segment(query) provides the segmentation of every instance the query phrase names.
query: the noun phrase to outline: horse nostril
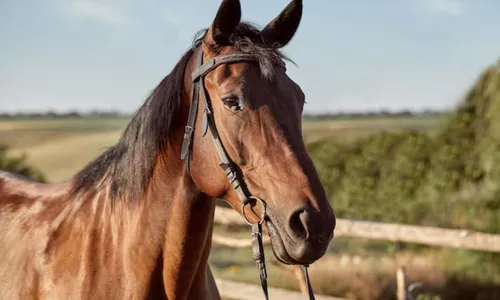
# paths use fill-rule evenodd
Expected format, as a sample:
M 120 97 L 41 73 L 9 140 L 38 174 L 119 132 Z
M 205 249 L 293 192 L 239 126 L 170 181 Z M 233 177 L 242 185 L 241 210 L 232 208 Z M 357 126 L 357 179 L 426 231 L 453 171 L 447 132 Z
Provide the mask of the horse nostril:
M 304 209 L 299 209 L 292 213 L 289 219 L 289 232 L 291 236 L 292 237 L 298 239 L 305 239 L 307 238 L 309 234 L 308 230 L 307 225 L 310 221 L 310 214 Z

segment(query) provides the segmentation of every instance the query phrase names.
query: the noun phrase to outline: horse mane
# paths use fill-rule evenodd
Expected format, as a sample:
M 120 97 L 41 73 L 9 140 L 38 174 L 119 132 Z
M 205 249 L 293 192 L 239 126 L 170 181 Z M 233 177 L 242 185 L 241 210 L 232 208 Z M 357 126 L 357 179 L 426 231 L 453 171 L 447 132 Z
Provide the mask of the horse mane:
M 114 199 L 121 191 L 127 192 L 127 198 L 131 200 L 138 199 L 146 189 L 152 176 L 156 162 L 158 153 L 165 149 L 176 129 L 184 83 L 185 69 L 196 48 L 202 44 L 207 28 L 196 33 L 192 46 L 187 50 L 168 75 L 153 90 L 142 105 L 135 113 L 116 144 L 108 149 L 88 164 L 72 178 L 72 194 L 95 188 L 97 184 L 106 180 L 109 185 L 111 195 Z M 278 49 L 262 45 L 259 30 L 256 26 L 242 21 L 237 27 L 229 42 L 239 51 L 253 54 L 258 60 L 263 77 L 270 79 L 272 77 L 275 65 L 283 59 L 290 60 L 282 53 Z M 214 52 L 219 53 L 222 48 L 214 45 L 208 45 Z

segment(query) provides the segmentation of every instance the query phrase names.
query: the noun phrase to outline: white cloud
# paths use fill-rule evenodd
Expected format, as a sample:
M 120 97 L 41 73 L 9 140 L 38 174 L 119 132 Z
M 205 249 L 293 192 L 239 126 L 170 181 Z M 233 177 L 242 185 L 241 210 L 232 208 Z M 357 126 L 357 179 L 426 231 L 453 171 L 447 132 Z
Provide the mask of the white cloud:
M 95 0 L 63 0 L 58 2 L 59 6 L 62 8 L 63 12 L 67 14 L 72 17 L 85 20 L 93 20 L 102 22 L 114 25 L 120 25 L 124 24 L 125 20 L 124 16 L 118 7 L 113 1 Z
M 465 4 L 463 0 L 417 0 L 417 4 L 420 9 L 427 13 L 443 15 L 456 16 L 462 16 L 465 12 Z

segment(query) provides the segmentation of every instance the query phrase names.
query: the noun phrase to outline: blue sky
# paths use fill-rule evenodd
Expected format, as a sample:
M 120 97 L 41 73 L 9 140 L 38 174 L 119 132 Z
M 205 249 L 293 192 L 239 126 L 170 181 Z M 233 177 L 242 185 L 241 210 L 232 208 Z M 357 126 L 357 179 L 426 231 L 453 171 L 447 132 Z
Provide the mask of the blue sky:
M 456 104 L 481 70 L 500 58 L 500 0 L 353 0 L 349 1 L 329 0 L 304 0 L 304 12 L 301 25 L 294 39 L 284 50 L 299 66 L 289 66 L 289 74 L 303 89 L 307 98 L 306 112 L 358 110 L 447 108 Z M 140 106 L 147 95 L 171 69 L 190 44 L 194 33 L 210 24 L 220 4 L 220 0 L 0 0 L 0 111 L 15 111 L 112 109 L 131 112 Z M 243 19 L 264 26 L 286 6 L 289 0 L 242 0 Z

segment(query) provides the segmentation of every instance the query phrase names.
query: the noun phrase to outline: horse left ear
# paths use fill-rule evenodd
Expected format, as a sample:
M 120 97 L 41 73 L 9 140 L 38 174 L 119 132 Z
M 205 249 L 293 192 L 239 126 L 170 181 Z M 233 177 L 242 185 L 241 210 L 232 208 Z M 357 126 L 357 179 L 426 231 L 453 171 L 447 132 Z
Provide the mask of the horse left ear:
M 303 7 L 302 0 L 292 0 L 282 12 L 266 26 L 264 28 L 260 33 L 262 37 L 265 44 L 271 46 L 278 48 L 283 47 L 290 42 L 297 30 L 301 20 Z

